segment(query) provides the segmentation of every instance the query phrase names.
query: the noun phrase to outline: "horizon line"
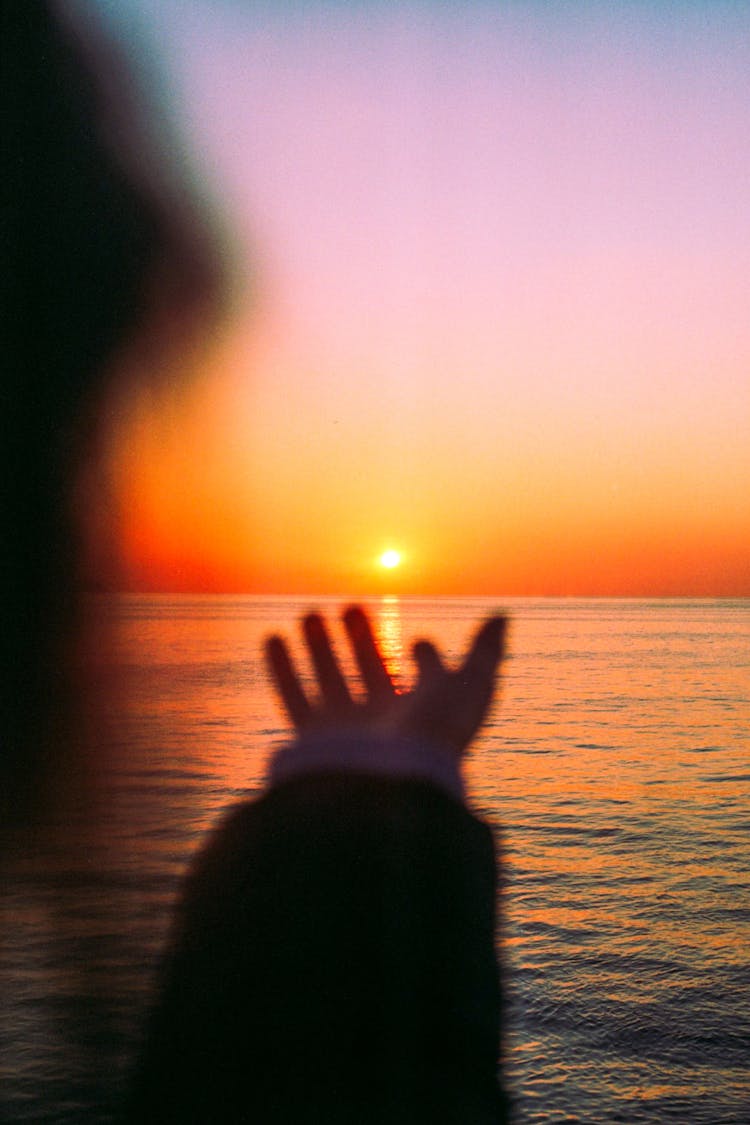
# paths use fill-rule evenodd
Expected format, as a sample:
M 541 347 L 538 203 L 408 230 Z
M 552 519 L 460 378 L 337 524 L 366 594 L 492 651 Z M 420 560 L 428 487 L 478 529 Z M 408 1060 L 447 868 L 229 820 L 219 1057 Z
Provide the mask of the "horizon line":
M 398 593 L 394 591 L 325 592 L 321 591 L 281 592 L 242 590 L 214 590 L 173 588 L 140 590 L 129 588 L 87 586 L 80 589 L 83 595 L 150 597 L 182 596 L 191 597 L 245 597 L 262 598 L 335 599 L 342 601 L 373 600 L 423 600 L 446 599 L 458 600 L 472 598 L 488 600 L 603 600 L 662 601 L 670 600 L 719 601 L 750 600 L 750 593 L 717 594 L 671 593 L 646 594 L 618 593 L 564 593 L 546 594 L 534 593 L 522 594 L 473 592 L 457 593 Z

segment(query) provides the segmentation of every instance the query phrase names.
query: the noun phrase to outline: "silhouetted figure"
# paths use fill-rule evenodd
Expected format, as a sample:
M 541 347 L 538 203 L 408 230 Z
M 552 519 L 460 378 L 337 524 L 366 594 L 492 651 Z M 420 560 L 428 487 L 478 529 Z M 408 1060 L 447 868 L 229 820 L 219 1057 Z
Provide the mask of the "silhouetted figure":
M 354 607 L 344 619 L 367 692 L 366 702 L 355 703 L 335 659 L 321 617 L 305 619 L 306 638 L 320 685 L 321 703 L 308 701 L 279 637 L 269 643 L 269 658 L 282 698 L 301 737 L 272 762 L 268 792 L 260 800 L 237 808 L 199 856 L 189 878 L 131 1112 L 132 1121 L 308 1123 L 497 1123 L 508 1119 L 498 1078 L 501 1001 L 494 945 L 496 877 L 491 831 L 464 808 L 459 760 L 487 712 L 502 641 L 503 621 L 493 618 L 480 631 L 461 669 L 448 673 L 433 646 L 424 641 L 414 648 L 420 672 L 414 692 L 397 696 L 362 611 Z
M 0 12 L 3 248 L 2 293 L 4 341 L 2 381 L 2 495 L 2 659 L 0 673 L 0 814 L 17 820 L 33 814 L 51 789 L 53 800 L 64 754 L 65 720 L 76 703 L 70 694 L 71 640 L 79 623 L 82 531 L 88 498 L 76 492 L 89 463 L 96 462 L 121 348 L 138 344 L 143 351 L 142 377 L 155 379 L 159 358 L 205 324 L 218 305 L 222 287 L 218 251 L 185 185 L 175 182 L 146 133 L 129 72 L 111 46 L 80 22 L 65 26 L 53 5 L 35 0 L 4 0 Z
M 464 806 L 459 760 L 487 711 L 501 645 L 502 624 L 492 620 L 480 631 L 460 671 L 447 673 L 431 644 L 418 645 L 419 680 L 412 694 L 397 697 L 361 610 L 345 618 L 368 695 L 356 704 L 336 664 L 320 617 L 306 619 L 306 636 L 322 692 L 319 705 L 307 700 L 280 639 L 268 647 L 273 673 L 299 738 L 274 758 L 266 796 L 235 809 L 198 857 L 188 881 L 128 1113 L 132 1122 L 443 1122 L 480 1123 L 504 1121 L 505 1108 L 496 1076 L 501 1008 L 494 947 L 495 865 L 492 835 Z M 81 480 L 96 461 L 107 401 L 124 367 L 116 361 L 126 347 L 142 355 L 145 374 L 154 374 L 153 357 L 201 328 L 218 305 L 222 279 L 215 248 L 187 194 L 160 165 L 140 128 L 126 71 L 76 24 L 64 28 L 48 3 L 20 0 L 1 8 L 4 228 L 3 304 L 7 342 L 4 382 L 3 626 L 1 791 L 5 815 L 23 824 L 47 813 L 66 762 L 65 717 L 76 706 L 66 681 L 81 580 Z

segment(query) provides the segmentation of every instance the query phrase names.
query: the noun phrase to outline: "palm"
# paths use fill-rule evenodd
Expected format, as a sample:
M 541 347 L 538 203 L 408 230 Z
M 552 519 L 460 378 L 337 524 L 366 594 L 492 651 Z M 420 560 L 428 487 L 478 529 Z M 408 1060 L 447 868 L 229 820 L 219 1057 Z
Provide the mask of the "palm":
M 322 616 L 310 613 L 303 621 L 305 641 L 311 657 L 319 689 L 319 698 L 313 703 L 303 688 L 284 640 L 278 636 L 270 637 L 266 650 L 271 672 L 283 703 L 297 731 L 347 729 L 424 737 L 450 747 L 458 756 L 466 750 L 488 712 L 493 694 L 497 668 L 502 652 L 506 621 L 501 617 L 490 617 L 479 629 L 459 669 L 447 670 L 437 649 L 429 641 L 418 641 L 413 650 L 419 673 L 412 691 L 398 693 L 383 661 L 366 614 L 360 607 L 351 607 L 342 616 L 365 689 L 365 700 L 354 699 L 335 654 Z

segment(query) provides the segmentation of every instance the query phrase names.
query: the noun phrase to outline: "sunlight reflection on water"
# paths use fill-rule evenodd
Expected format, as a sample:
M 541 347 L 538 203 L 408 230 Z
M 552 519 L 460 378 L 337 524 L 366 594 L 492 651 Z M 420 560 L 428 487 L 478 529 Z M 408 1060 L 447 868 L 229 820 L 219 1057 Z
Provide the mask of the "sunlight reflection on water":
M 501 698 L 467 764 L 472 803 L 500 827 L 505 876 L 502 940 L 509 987 L 508 1070 L 520 1121 L 746 1123 L 750 979 L 745 952 L 750 945 L 747 735 L 750 602 L 507 600 L 512 625 Z M 287 736 L 260 654 L 263 638 L 272 630 L 292 631 L 299 654 L 298 616 L 314 606 L 305 598 L 130 598 L 98 602 L 114 627 L 113 661 L 120 690 L 110 701 L 107 790 L 100 817 L 85 816 L 11 850 L 3 872 L 0 1043 L 6 1072 L 0 1106 L 7 1121 L 106 1121 L 133 1052 L 179 878 L 200 839 L 229 803 L 262 787 L 269 751 Z M 482 599 L 379 599 L 369 606 L 390 668 L 408 683 L 412 675 L 410 644 L 421 636 L 435 637 L 452 661 L 464 650 L 479 617 L 499 607 Z M 315 599 L 316 607 L 339 614 L 339 599 Z M 339 623 L 335 638 L 344 663 L 350 662 Z
M 375 607 L 374 628 L 387 668 L 398 689 L 403 690 L 408 688 L 411 680 L 411 669 L 405 666 L 402 619 L 399 599 L 394 596 L 383 596 Z

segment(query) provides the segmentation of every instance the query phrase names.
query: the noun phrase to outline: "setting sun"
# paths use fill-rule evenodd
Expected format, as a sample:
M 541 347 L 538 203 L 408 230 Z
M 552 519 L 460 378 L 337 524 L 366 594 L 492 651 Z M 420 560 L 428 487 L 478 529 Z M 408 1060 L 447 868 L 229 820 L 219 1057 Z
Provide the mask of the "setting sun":
M 392 569 L 398 566 L 401 561 L 401 555 L 397 550 L 388 549 L 380 556 L 379 561 L 380 565 L 388 569 Z
M 750 460 L 744 422 L 750 409 L 748 291 L 750 218 L 742 187 L 750 176 L 747 4 L 591 5 L 567 5 L 401 4 L 336 5 L 206 4 L 206 0 L 124 0 L 94 8 L 142 11 L 171 53 L 188 142 L 207 171 L 238 266 L 246 255 L 248 292 L 210 339 L 208 360 L 189 345 L 196 377 L 160 379 L 171 400 L 151 394 L 139 376 L 142 355 L 132 348 L 137 399 L 108 414 L 117 427 L 107 474 L 113 489 L 99 490 L 88 576 L 92 585 L 168 591 L 359 595 L 737 596 L 750 594 Z M 112 512 L 120 519 L 116 537 L 101 532 Z M 204 20 L 179 15 L 187 9 L 215 12 Z

